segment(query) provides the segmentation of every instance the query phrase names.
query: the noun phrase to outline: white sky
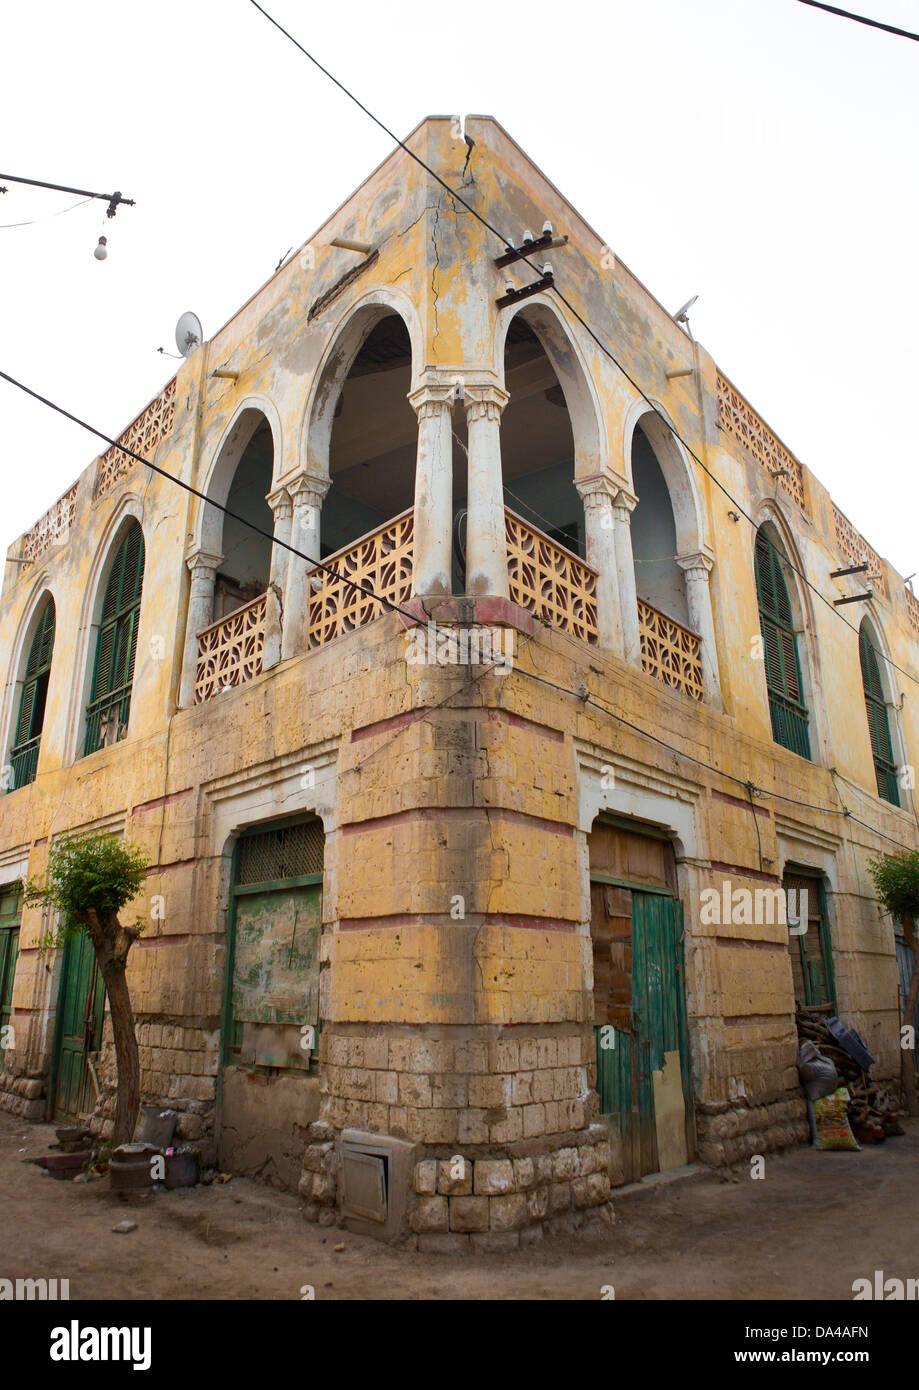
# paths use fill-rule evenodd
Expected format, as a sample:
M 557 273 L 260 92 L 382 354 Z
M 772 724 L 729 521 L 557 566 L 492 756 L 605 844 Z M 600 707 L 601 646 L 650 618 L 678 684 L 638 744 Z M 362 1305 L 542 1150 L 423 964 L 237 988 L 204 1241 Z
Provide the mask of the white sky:
M 492 113 L 624 261 L 671 310 L 697 292 L 692 330 L 795 454 L 812 469 L 871 544 L 906 576 L 916 569 L 917 437 L 911 416 L 916 394 L 919 45 L 786 0 L 582 0 L 508 8 L 490 0 L 317 3 L 265 0 L 269 10 L 401 137 L 426 114 Z M 173 329 L 180 311 L 193 308 L 211 335 L 270 274 L 289 247 L 303 243 L 390 150 L 392 143 L 245 0 L 157 0 L 157 4 L 34 0 L 5 10 L 0 30 L 2 171 L 136 198 L 109 223 L 99 202 L 35 226 L 0 230 L 0 367 L 116 436 L 172 375 Z M 104 446 L 1 381 L 2 550 L 44 511 Z M 77 199 L 11 185 L 0 201 L 0 223 L 47 216 Z M 854 0 L 843 7 L 919 32 L 919 0 Z M 110 238 L 107 262 L 91 256 L 100 232 Z

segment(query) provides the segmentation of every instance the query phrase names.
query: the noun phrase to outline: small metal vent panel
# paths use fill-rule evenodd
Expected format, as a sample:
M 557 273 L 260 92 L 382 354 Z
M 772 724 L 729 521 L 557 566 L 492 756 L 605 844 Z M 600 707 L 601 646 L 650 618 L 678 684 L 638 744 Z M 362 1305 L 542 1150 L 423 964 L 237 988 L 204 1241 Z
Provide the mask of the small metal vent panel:
M 384 1223 L 387 1217 L 386 1172 L 386 1161 L 384 1157 L 362 1152 L 346 1145 L 341 1146 L 341 1163 L 343 1194 L 343 1205 L 345 1214 Z

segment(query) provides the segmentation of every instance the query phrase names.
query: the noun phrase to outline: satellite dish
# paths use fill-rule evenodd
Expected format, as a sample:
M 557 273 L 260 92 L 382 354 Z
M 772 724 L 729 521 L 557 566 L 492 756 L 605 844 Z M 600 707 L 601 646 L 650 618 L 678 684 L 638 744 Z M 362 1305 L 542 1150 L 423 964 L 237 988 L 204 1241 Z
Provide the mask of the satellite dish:
M 673 316 L 677 323 L 684 322 L 687 320 L 688 312 L 696 302 L 699 296 L 694 295 L 683 305 L 676 312 Z
M 180 317 L 176 325 L 175 340 L 179 351 L 183 357 L 188 357 L 203 341 L 203 330 L 199 319 L 192 311 L 186 311 Z

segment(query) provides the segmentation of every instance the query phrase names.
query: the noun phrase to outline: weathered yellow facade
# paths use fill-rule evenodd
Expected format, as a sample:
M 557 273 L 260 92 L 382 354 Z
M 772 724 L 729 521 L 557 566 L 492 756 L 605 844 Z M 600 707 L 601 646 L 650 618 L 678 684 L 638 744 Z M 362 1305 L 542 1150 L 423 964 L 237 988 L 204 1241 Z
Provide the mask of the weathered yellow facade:
M 246 1170 L 301 1184 L 308 1215 L 326 1220 L 345 1202 L 335 1146 L 346 1129 L 413 1144 L 398 1231 L 431 1246 L 515 1244 L 548 1220 L 564 1227 L 606 1210 L 611 1185 L 628 1175 L 621 1128 L 599 1100 L 589 852 L 597 823 L 667 839 L 683 914 L 681 961 L 692 1085 L 682 1114 L 677 1052 L 655 1074 L 657 1167 L 693 1157 L 721 1164 L 803 1139 L 787 923 L 716 919 L 702 910 L 704 890 L 776 888 L 790 864 L 822 882 L 839 1013 L 863 1034 L 883 1076 L 898 1073 L 898 991 L 893 929 L 874 899 L 866 861 L 896 844 L 917 844 L 909 766 L 919 744 L 919 604 L 689 337 L 489 116 L 457 122 L 433 116 L 407 144 L 512 243 L 547 219 L 568 244 L 549 252 L 557 287 L 651 401 L 651 407 L 551 288 L 500 309 L 495 300 L 536 275 L 523 262 L 498 270 L 499 241 L 399 149 L 230 321 L 182 364 L 173 387 L 139 421 L 129 447 L 230 510 L 235 473 L 256 436 L 269 457 L 273 535 L 314 560 L 339 485 L 354 518 L 378 488 L 380 520 L 329 548 L 352 564 L 355 540 L 413 509 L 394 542 L 390 578 L 378 538 L 351 572 L 399 607 L 368 620 L 338 618 L 355 590 L 326 601 L 304 558 L 275 543 L 260 594 L 233 630 L 213 627 L 229 518 L 123 454 L 94 461 L 48 521 L 10 547 L 0 611 L 4 761 L 11 756 L 29 643 L 47 593 L 56 608 L 54 651 L 34 779 L 0 798 L 0 884 L 42 873 L 50 840 L 69 830 L 103 829 L 143 846 L 151 860 L 145 930 L 128 969 L 141 1040 L 144 1100 L 179 1110 L 179 1132 Z M 235 850 L 243 834 L 316 816 L 323 832 L 318 1053 L 310 1068 L 226 1061 Z M 40 916 L 23 910 L 0 1103 L 36 1119 L 52 1112 L 61 962 L 39 954 Z M 130 711 L 122 737 L 83 755 L 102 590 L 130 518 L 143 528 L 144 574 Z M 769 529 L 786 557 L 812 758 L 789 751 L 772 738 L 754 572 L 754 527 Z M 568 411 L 586 562 L 546 536 L 525 457 L 548 441 L 559 405 Z M 424 622 L 513 633 L 513 670 L 412 661 L 409 644 Z M 901 806 L 878 797 L 859 666 L 858 627 L 867 618 L 881 662 Z M 672 508 L 673 555 L 633 555 L 629 518 L 636 506 L 635 436 L 643 430 Z M 502 478 L 502 452 L 531 513 L 508 574 Z M 455 591 L 451 537 L 458 467 L 467 469 L 466 596 Z M 396 316 L 410 343 L 410 385 L 387 412 L 386 377 L 402 371 L 393 338 L 371 336 Z M 417 418 L 417 467 L 403 486 L 405 394 Z M 833 599 L 864 591 L 865 575 L 830 575 L 869 557 L 873 597 L 834 610 Z M 111 1116 L 112 1059 L 104 1046 L 95 1127 Z M 727 492 L 675 441 L 666 419 Z M 533 337 L 558 385 L 545 385 Z M 670 611 L 641 591 L 678 595 Z M 336 415 L 347 379 L 355 402 Z M 365 443 L 386 430 L 385 452 Z

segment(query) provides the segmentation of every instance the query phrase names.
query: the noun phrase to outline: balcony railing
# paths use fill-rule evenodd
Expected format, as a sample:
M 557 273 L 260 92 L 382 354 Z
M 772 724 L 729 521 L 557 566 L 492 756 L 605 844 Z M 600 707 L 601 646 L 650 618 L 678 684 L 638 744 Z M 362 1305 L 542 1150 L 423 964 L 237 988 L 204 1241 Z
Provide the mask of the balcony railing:
M 126 448 L 150 459 L 157 444 L 171 432 L 174 424 L 176 401 L 176 377 L 158 395 L 118 438 L 117 443 L 100 455 L 94 489 L 94 498 L 98 499 L 107 493 L 134 467 L 136 460 L 122 450 Z
M 551 625 L 592 644 L 598 643 L 597 599 L 596 594 L 598 574 L 595 569 L 509 509 L 505 508 L 509 587 L 511 600 Z
M 351 545 L 324 559 L 323 563 L 336 571 L 334 575 L 325 570 L 317 570 L 312 574 L 309 599 L 308 642 L 310 648 L 316 648 L 372 621 L 387 610 L 380 598 L 399 605 L 406 603 L 411 595 L 413 564 L 413 509 L 408 509 Z M 373 591 L 377 598 L 356 588 L 353 584 L 360 584 Z
M 49 549 L 67 539 L 74 520 L 78 484 L 75 483 L 39 520 L 23 537 L 20 553 L 24 568 L 33 563 Z
M 701 655 L 701 637 L 639 597 L 638 606 L 642 667 L 649 674 L 698 701 L 702 701 L 704 694 Z
M 14 790 L 30 783 L 35 779 L 41 736 L 38 736 L 12 748 L 10 754 L 10 761 L 12 773 L 9 790 Z
M 111 692 L 90 703 L 87 709 L 87 720 L 84 744 L 84 757 L 100 748 L 108 735 L 108 741 L 114 742 L 123 736 L 126 730 L 129 714 L 132 688 L 130 684 Z
M 241 685 L 261 673 L 266 621 L 267 594 L 263 594 L 199 632 L 194 695 L 195 704 L 202 703 L 220 692 Z

